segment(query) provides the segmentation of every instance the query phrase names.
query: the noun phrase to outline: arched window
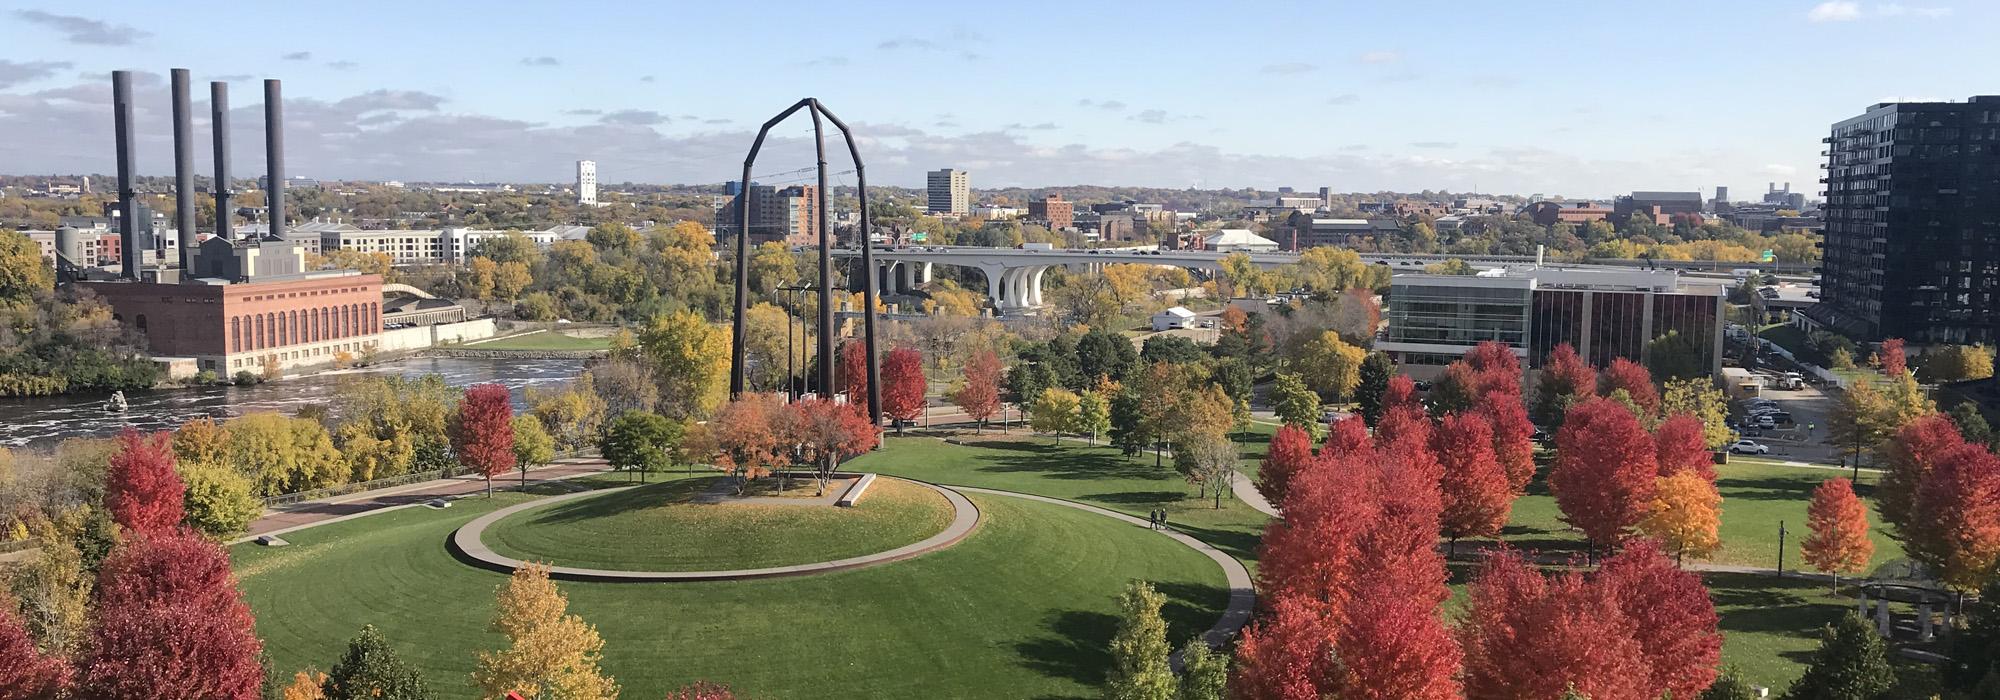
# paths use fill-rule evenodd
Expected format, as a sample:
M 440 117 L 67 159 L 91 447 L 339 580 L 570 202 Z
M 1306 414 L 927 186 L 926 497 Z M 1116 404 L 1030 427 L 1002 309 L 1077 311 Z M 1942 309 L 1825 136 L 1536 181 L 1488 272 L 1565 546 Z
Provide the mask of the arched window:
M 147 318 L 145 314 L 136 314 L 135 319 L 136 329 L 142 333 L 146 332 L 148 328 Z
M 371 333 L 381 333 L 380 322 L 379 302 L 372 302 L 369 304 L 370 310 L 370 321 Z
M 265 331 L 265 317 L 260 315 L 254 317 L 253 350 L 262 348 L 266 346 Z
M 240 317 L 232 317 L 230 320 L 230 333 L 228 347 L 228 353 L 236 353 L 241 351 L 241 321 Z

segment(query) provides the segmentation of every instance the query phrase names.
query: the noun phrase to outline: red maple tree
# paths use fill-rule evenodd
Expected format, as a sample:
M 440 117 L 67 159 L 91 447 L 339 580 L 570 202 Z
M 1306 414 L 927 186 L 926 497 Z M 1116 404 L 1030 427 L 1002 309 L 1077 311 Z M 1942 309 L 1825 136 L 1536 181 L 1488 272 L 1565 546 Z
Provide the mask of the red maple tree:
M 1718 617 L 1706 586 L 1696 573 L 1681 569 L 1649 538 L 1631 541 L 1616 555 L 1606 560 L 1591 584 L 1605 587 L 1633 625 L 1632 632 L 1648 669 L 1646 697 L 1696 698 L 1715 680 L 1722 642 Z
M 1886 471 L 1877 487 L 1875 496 L 1883 520 L 1897 528 L 1898 532 L 1905 532 L 1917 525 L 1914 508 L 1917 488 L 1939 460 L 1966 444 L 1954 421 L 1942 414 L 1933 413 L 1916 419 L 1899 428 L 1884 447 L 1887 459 Z
M 1360 537 L 1376 525 L 1381 512 L 1367 483 L 1373 458 L 1372 451 L 1346 455 L 1323 455 L 1320 467 L 1292 474 L 1281 508 L 1282 517 L 1267 524 L 1260 546 L 1259 589 L 1268 600 L 1295 599 L 1309 604 L 1321 614 L 1339 614 L 1355 582 L 1357 562 L 1362 560 Z
M 991 349 L 983 349 L 974 353 L 968 360 L 964 369 L 963 382 L 952 397 L 953 402 L 970 417 L 979 422 L 979 427 L 983 428 L 987 420 L 999 409 L 1001 366 L 996 354 Z
M 115 549 L 99 570 L 95 621 L 85 648 L 81 685 L 84 697 L 121 699 L 182 698 L 260 699 L 263 670 L 259 659 L 262 649 L 249 608 L 241 601 L 225 554 L 218 545 L 189 530 L 172 530 L 132 538 Z
M 1488 392 L 1498 391 L 1516 396 L 1521 396 L 1523 371 L 1518 357 L 1511 347 L 1496 341 L 1484 341 L 1465 353 L 1463 360 L 1473 372 L 1474 382 L 1469 388 L 1471 397 L 1484 397 Z
M 1374 436 L 1375 442 L 1378 446 L 1405 437 L 1411 437 L 1421 444 L 1429 439 L 1430 419 L 1422 408 L 1407 405 L 1386 406 L 1375 427 Z
M 842 345 L 839 353 L 840 371 L 840 379 L 843 392 L 849 402 L 865 402 L 868 388 L 867 363 L 867 352 L 865 343 L 858 341 L 851 341 Z
M 1269 444 L 1266 456 L 1259 466 L 1257 485 L 1258 491 L 1271 503 L 1275 504 L 1284 502 L 1289 482 L 1294 474 L 1311 466 L 1317 458 L 1313 453 L 1311 436 L 1302 429 L 1289 423 L 1279 428 Z
M 1676 414 L 1661 422 L 1654 431 L 1658 477 L 1670 476 L 1681 471 L 1693 470 L 1712 482 L 1717 477 L 1712 458 L 1712 452 L 1706 442 L 1705 425 L 1702 420 L 1688 414 Z
M 1409 376 L 1400 374 L 1391 378 L 1382 396 L 1381 402 L 1383 411 L 1400 406 L 1412 407 L 1421 409 L 1421 405 L 1415 394 L 1415 383 Z
M 1833 574 L 1833 588 L 1837 591 L 1840 574 L 1858 572 L 1866 568 L 1873 556 L 1874 546 L 1868 534 L 1869 528 L 1866 507 L 1855 494 L 1851 481 L 1844 477 L 1827 480 L 1815 488 L 1808 509 L 1809 534 L 1803 544 L 1803 553 L 1806 561 L 1820 571 Z
M 43 655 L 17 614 L 18 603 L 4 587 L 0 587 L 0 700 L 39 700 L 58 697 L 60 691 L 68 687 L 73 670 L 64 659 L 53 655 Z
M 470 386 L 465 390 L 452 435 L 456 457 L 460 463 L 486 478 L 487 496 L 491 496 L 493 479 L 512 470 L 516 464 L 510 392 L 505 386 L 495 383 Z
M 1600 376 L 1600 393 L 1608 396 L 1620 389 L 1626 391 L 1634 403 L 1648 416 L 1658 414 L 1661 400 L 1657 389 L 1654 385 L 1649 370 L 1640 363 L 1621 357 L 1613 360 Z
M 921 354 L 915 349 L 906 347 L 893 350 L 884 358 L 881 369 L 882 377 L 881 408 L 889 416 L 899 422 L 896 427 L 900 433 L 903 422 L 912 421 L 920 416 L 925 406 L 925 396 L 928 385 L 922 366 Z
M 1316 606 L 1296 598 L 1282 598 L 1268 604 L 1266 612 L 1259 620 L 1243 630 L 1237 646 L 1230 687 L 1235 697 L 1245 700 L 1319 700 L 1324 696 L 1320 689 L 1334 682 L 1337 666 L 1334 661 L 1333 630 Z
M 1996 568 L 2000 568 L 2000 458 L 1978 445 L 1967 444 L 1951 450 L 1924 476 L 1917 489 L 1913 510 L 1918 520 L 1903 531 L 1906 551 L 1949 587 L 1961 591 L 1975 590 L 1994 579 Z
M 184 485 L 177 473 L 171 433 L 163 431 L 144 436 L 129 425 L 119 434 L 117 451 L 111 456 L 105 480 L 105 503 L 115 521 L 127 529 L 139 533 L 161 532 L 178 526 L 183 516 Z
M 1558 455 L 1548 480 L 1565 521 L 1581 530 L 1595 546 L 1615 546 L 1625 538 L 1646 513 L 1656 476 L 1656 445 L 1634 415 L 1621 404 L 1606 398 L 1590 398 L 1571 407 L 1557 437 Z
M 1441 616 L 1436 602 L 1423 600 L 1394 585 L 1365 585 L 1352 602 L 1356 609 L 1367 612 L 1350 616 L 1337 632 L 1334 647 L 1337 654 L 1338 679 L 1333 692 L 1316 696 L 1360 700 L 1445 700 L 1463 697 L 1458 677 L 1461 660 L 1458 644 Z
M 789 417 L 788 441 L 800 446 L 802 458 L 824 473 L 832 473 L 841 460 L 869 452 L 879 443 L 879 434 L 861 407 L 818 398 L 808 398 L 793 403 L 786 407 Z
M 1544 579 L 1516 552 L 1507 550 L 1491 554 L 1471 585 L 1466 613 L 1458 632 L 1464 656 L 1464 684 L 1468 699 L 1559 698 L 1572 689 L 1590 698 L 1649 698 L 1645 691 L 1648 675 L 1641 647 L 1633 632 L 1633 624 L 1606 587 L 1590 585 L 1579 571 L 1563 571 Z
M 1497 534 L 1508 518 L 1514 493 L 1503 467 L 1494 453 L 1492 431 L 1486 419 L 1479 414 L 1447 414 L 1432 434 L 1430 448 L 1442 467 L 1442 535 L 1454 541 L 1468 537 L 1487 537 Z
M 1899 377 L 1908 371 L 1907 357 L 1905 349 L 1905 340 L 1898 338 L 1891 338 L 1883 341 L 1880 346 L 1879 356 L 1882 372 L 1889 377 Z
M 1517 493 L 1523 493 L 1535 474 L 1533 431 L 1534 427 L 1520 396 L 1501 392 L 1490 392 L 1478 403 L 1477 410 L 1488 422 L 1492 430 L 1493 449 L 1505 472 L 1511 489 Z
M 1579 355 L 1572 344 L 1562 342 L 1552 349 L 1544 365 L 1541 382 L 1552 383 L 1552 389 L 1558 393 L 1573 396 L 1594 392 L 1597 383 L 1596 370 Z

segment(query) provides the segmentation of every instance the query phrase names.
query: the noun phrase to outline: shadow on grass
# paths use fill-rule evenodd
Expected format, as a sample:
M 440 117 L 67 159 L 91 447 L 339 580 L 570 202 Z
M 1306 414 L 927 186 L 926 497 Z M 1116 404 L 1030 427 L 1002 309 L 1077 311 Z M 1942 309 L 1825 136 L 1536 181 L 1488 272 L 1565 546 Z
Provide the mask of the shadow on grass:
M 1777 477 L 1753 478 L 1725 477 L 1718 480 L 1718 487 L 1726 499 L 1773 501 L 1796 501 L 1803 502 L 1809 500 L 1811 490 L 1818 485 L 1818 481 Z
M 1807 596 L 1822 592 L 1826 584 L 1815 581 L 1754 574 L 1711 573 L 1704 576 L 1721 619 L 1719 627 L 1726 632 L 1745 633 L 1773 633 L 1808 639 L 1817 638 L 1820 627 L 1836 619 L 1848 606 L 1836 603 L 1819 601 Z
M 603 496 L 585 498 L 552 506 L 534 513 L 532 522 L 536 524 L 567 524 L 620 514 L 627 512 L 677 504 L 685 504 L 724 476 L 685 479 L 651 484 L 645 487 Z
M 1086 685 L 1101 685 L 1106 679 L 1106 671 L 1113 663 L 1108 649 L 1120 621 L 1116 615 L 1090 611 L 1064 610 L 1051 613 L 1043 622 L 1044 634 L 1013 645 L 1026 667 L 1048 676 L 1062 678 Z M 1215 586 L 1178 582 L 1155 582 L 1153 587 L 1166 598 L 1161 615 L 1168 625 L 1168 639 L 1176 645 L 1207 630 L 1227 602 L 1227 591 Z
M 1169 522 L 1172 528 L 1204 542 L 1240 560 L 1256 561 L 1262 534 L 1261 530 L 1247 532 L 1199 527 L 1177 522 Z
M 1067 446 L 1014 444 L 1001 454 L 995 454 L 978 470 L 993 473 L 1037 473 L 1053 479 L 1080 480 L 1125 479 L 1158 480 L 1175 477 L 1170 467 L 1155 467 L 1099 450 L 1078 451 Z
M 1080 501 L 1128 506 L 1151 506 L 1155 507 L 1177 503 L 1188 495 L 1183 491 L 1131 491 L 1112 493 L 1089 494 L 1076 497 Z

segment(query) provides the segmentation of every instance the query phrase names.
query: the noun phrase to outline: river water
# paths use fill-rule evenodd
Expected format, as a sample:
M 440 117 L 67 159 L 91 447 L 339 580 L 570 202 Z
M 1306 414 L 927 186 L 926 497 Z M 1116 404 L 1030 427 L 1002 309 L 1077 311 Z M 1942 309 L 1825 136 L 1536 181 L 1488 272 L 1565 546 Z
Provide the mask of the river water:
M 128 410 L 122 413 L 107 412 L 103 407 L 107 396 L 95 395 L 0 399 L 0 445 L 17 448 L 52 445 L 67 437 L 113 436 L 128 424 L 141 430 L 169 429 L 195 418 L 206 416 L 222 418 L 263 411 L 291 413 L 306 405 L 329 403 L 343 378 L 375 374 L 389 374 L 413 377 L 435 373 L 455 388 L 484 383 L 499 383 L 511 389 L 518 409 L 526 386 L 559 384 L 580 374 L 584 360 L 568 359 L 413 358 L 359 368 L 284 379 L 247 387 L 217 387 L 127 392 Z

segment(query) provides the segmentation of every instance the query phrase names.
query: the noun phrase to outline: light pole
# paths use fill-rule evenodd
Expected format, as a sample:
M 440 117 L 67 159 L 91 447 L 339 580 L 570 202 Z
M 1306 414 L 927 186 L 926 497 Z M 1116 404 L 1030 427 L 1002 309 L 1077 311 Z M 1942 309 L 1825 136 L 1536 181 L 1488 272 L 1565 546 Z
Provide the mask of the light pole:
M 794 364 L 794 359 L 797 354 L 792 343 L 794 315 L 791 308 L 787 308 L 787 389 L 788 401 L 796 401 L 804 393 L 798 388 L 797 374 Z M 784 293 L 794 306 L 800 303 L 804 294 L 816 290 L 811 286 L 800 284 L 795 286 L 781 286 L 773 291 Z M 806 333 L 802 328 L 799 334 L 802 339 Z M 800 325 L 804 325 L 804 320 L 800 319 Z

